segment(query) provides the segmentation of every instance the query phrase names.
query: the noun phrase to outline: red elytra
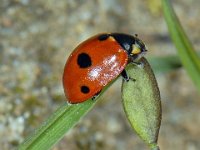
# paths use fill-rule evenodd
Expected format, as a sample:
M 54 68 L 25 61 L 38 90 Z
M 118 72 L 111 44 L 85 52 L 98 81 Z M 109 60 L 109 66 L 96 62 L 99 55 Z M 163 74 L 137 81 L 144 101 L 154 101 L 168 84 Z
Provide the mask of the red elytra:
M 64 69 L 63 78 L 63 85 L 65 94 L 67 98 L 68 102 L 74 104 L 83 102 L 90 98 L 95 97 L 105 86 L 119 75 L 124 69 L 129 62 L 134 62 L 142 53 L 146 51 L 145 46 L 142 41 L 137 38 L 137 37 L 126 34 L 118 33 L 106 33 L 102 34 L 99 34 L 92 37 L 81 43 L 72 53 L 69 57 L 67 61 Z M 124 78 L 127 78 L 127 75 L 125 73 Z

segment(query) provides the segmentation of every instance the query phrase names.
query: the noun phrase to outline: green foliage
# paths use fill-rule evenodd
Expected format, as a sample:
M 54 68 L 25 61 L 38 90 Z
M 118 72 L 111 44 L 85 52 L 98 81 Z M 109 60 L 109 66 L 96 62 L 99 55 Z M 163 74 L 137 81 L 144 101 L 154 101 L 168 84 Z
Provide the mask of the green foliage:
M 193 46 L 189 40 L 182 27 L 171 5 L 170 4 L 169 0 L 162 0 L 162 3 L 164 15 L 168 26 L 169 32 L 174 43 L 178 51 L 178 54 L 182 63 L 184 67 L 195 84 L 200 91 L 200 59 L 194 49 Z
M 82 117 L 90 110 L 95 103 L 95 101 L 94 101 L 89 100 L 85 102 L 80 104 L 68 105 L 70 104 L 65 103 L 51 116 L 28 138 L 19 146 L 19 150 L 45 150 L 51 148 L 57 141 L 63 137 L 65 133 L 75 125 L 80 119 Z
M 173 70 L 175 70 L 182 67 L 181 61 L 180 61 L 179 57 L 174 55 L 169 55 L 171 56 L 154 57 L 156 56 L 152 57 L 152 56 L 147 58 L 147 59 L 149 62 L 155 74 L 156 73 L 161 74 L 161 73 L 163 74 L 169 72 Z
M 157 145 L 157 142 L 159 130 L 161 122 L 161 106 L 160 93 L 157 84 L 156 80 L 150 66 L 144 57 L 141 61 L 144 65 L 145 66 L 141 68 L 137 66 L 131 64 L 127 67 L 127 71 L 130 77 L 135 79 L 135 81 L 130 80 L 129 82 L 123 81 L 122 88 L 122 97 L 124 109 L 127 117 L 130 123 L 133 128 L 141 138 L 141 139 L 145 141 L 150 148 L 155 149 L 159 149 Z

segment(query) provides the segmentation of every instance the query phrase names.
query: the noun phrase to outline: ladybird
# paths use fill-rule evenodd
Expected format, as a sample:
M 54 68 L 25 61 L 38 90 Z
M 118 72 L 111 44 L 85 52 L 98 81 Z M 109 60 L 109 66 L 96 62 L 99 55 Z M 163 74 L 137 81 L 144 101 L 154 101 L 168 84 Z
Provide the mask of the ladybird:
M 127 34 L 119 33 L 102 33 L 104 34 L 99 34 L 92 37 L 83 42 L 79 45 L 74 50 L 69 57 L 64 68 L 63 79 L 63 83 L 64 91 L 69 103 L 75 104 L 76 103 L 80 103 L 85 101 L 90 98 L 95 98 L 107 84 L 117 77 L 121 74 L 123 78 L 127 81 L 129 81 L 129 78 L 125 70 L 126 65 L 129 63 L 137 63 L 137 60 L 147 51 L 145 45 L 141 40 L 137 38 L 137 35 L 133 36 Z

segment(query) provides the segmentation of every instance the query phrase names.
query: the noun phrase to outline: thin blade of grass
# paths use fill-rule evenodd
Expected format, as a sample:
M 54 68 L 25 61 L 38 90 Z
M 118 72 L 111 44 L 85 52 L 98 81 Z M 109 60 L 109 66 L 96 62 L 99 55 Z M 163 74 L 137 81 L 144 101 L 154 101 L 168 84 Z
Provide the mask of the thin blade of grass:
M 50 148 L 59 140 L 63 137 L 65 133 L 75 125 L 80 119 L 81 118 L 94 106 L 95 102 L 95 101 L 88 100 L 86 102 L 79 104 L 70 105 L 66 103 L 63 104 L 53 115 L 49 117 L 47 121 L 45 121 L 27 140 L 19 146 L 19 150 L 28 150 L 26 149 L 33 150 L 41 150 L 39 149 L 45 150 Z
M 189 40 L 182 27 L 171 5 L 169 1 L 170 0 L 162 0 L 162 5 L 164 14 L 168 27 L 171 37 L 178 51 L 178 54 L 186 70 L 193 81 L 200 91 L 200 59 L 194 49 L 193 46 Z

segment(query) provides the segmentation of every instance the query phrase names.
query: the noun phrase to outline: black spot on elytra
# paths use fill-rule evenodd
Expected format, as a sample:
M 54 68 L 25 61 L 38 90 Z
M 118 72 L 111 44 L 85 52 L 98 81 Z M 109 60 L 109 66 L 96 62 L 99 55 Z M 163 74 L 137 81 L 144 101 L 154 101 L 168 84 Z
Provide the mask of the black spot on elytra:
M 80 67 L 81 68 L 87 68 L 91 66 L 92 64 L 92 63 L 91 59 L 89 55 L 85 53 L 80 53 L 82 54 L 79 54 L 77 59 L 77 63 Z
M 81 92 L 85 94 L 89 93 L 90 90 L 89 87 L 85 86 L 81 86 Z
M 106 40 L 109 36 L 109 34 L 103 34 L 99 36 L 98 39 L 98 40 L 102 41 Z

